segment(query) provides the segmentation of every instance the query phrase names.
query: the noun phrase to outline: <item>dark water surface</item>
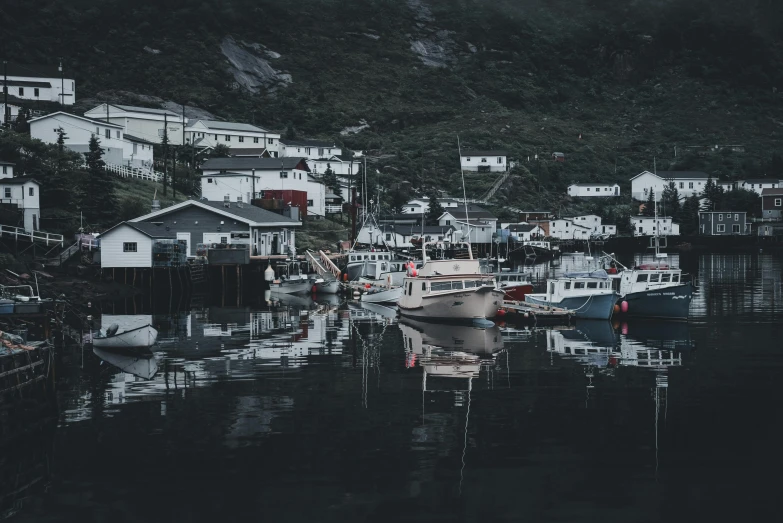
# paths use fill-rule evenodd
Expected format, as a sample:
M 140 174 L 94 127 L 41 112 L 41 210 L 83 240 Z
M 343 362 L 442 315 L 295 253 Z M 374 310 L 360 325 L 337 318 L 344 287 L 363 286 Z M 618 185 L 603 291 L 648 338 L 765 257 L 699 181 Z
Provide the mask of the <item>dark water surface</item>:
M 463 327 L 398 323 L 388 310 L 291 298 L 288 306 L 267 311 L 208 307 L 154 322 L 162 325 L 156 375 L 148 381 L 84 354 L 84 369 L 71 369 L 59 391 L 60 414 L 48 458 L 49 489 L 23 504 L 15 521 L 592 521 L 735 521 L 778 520 L 781 508 L 783 349 L 783 260 L 767 255 L 704 255 L 678 260 L 700 285 L 689 323 L 638 322 L 626 324 L 582 322 L 571 328 L 524 329 L 505 325 L 486 331 Z M 566 256 L 554 266 L 535 268 L 541 278 L 580 266 L 585 260 Z M 142 363 L 128 368 L 139 374 L 155 371 Z

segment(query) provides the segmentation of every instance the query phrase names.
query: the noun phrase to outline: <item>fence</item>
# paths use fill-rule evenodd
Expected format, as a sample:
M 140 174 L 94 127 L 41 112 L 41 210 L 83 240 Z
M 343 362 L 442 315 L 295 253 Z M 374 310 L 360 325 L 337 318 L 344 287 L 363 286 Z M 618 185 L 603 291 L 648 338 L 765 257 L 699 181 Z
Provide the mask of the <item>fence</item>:
M 123 177 L 129 177 L 158 182 L 162 179 L 162 174 L 152 169 L 145 169 L 119 165 L 111 164 L 106 164 L 105 169 L 110 172 L 117 174 Z
M 44 243 L 48 246 L 58 244 L 62 246 L 64 242 L 63 236 L 59 234 L 48 233 L 41 231 L 29 231 L 21 228 L 3 225 L 0 225 L 0 235 L 17 239 L 21 239 L 27 241 Z

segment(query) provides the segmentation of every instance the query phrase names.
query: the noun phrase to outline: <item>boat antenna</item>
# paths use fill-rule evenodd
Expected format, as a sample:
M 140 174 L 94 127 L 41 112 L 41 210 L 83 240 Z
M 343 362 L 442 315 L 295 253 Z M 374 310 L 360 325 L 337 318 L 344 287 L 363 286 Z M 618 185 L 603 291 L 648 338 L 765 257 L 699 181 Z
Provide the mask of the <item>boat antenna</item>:
M 470 227 L 468 211 L 468 204 L 466 194 L 464 172 L 462 168 L 462 164 L 461 159 L 462 158 L 461 151 L 461 146 L 459 136 L 457 133 L 458 148 L 458 152 L 460 157 L 460 165 L 461 177 L 463 193 L 463 200 L 465 208 L 465 218 L 468 234 L 468 244 L 470 244 Z

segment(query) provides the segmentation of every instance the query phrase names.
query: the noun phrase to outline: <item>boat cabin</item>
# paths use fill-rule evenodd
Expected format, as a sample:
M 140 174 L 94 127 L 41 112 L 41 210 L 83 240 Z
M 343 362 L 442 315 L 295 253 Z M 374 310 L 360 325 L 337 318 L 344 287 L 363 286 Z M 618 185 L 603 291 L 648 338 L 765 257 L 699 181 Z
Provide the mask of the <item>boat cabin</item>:
M 664 264 L 655 264 L 653 265 L 642 265 L 630 270 L 622 271 L 619 275 L 619 289 L 620 294 L 624 295 L 629 293 L 640 292 L 652 289 L 676 286 L 682 284 L 682 269 L 672 268 Z
M 576 278 L 562 278 L 554 280 L 550 280 L 547 285 L 547 301 L 552 302 L 559 302 L 564 299 L 572 297 L 583 297 L 590 294 L 606 294 L 608 290 L 612 289 L 612 280 L 606 279 L 583 277 Z
M 348 264 L 364 263 L 366 261 L 379 261 L 383 260 L 390 261 L 392 257 L 391 253 L 382 251 L 378 252 L 373 252 L 369 251 L 365 252 L 353 252 L 353 251 L 348 254 Z

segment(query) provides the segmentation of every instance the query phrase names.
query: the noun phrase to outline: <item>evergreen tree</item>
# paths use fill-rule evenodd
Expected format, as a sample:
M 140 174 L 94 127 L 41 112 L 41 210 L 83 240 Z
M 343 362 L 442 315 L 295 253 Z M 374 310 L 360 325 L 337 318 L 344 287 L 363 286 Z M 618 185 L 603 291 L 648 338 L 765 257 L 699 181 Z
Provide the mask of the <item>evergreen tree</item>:
M 654 216 L 655 212 L 655 196 L 654 189 L 651 187 L 649 190 L 648 198 L 645 204 L 643 215 L 646 216 Z
M 682 235 L 692 235 L 698 233 L 700 202 L 698 195 L 694 194 L 686 199 L 682 207 L 679 218 Z
M 330 165 L 325 172 L 323 176 L 323 182 L 324 186 L 335 194 L 339 196 L 341 193 L 341 188 L 339 180 L 337 176 L 331 168 Z
M 284 135 L 284 140 L 296 140 L 297 138 L 297 134 L 295 129 L 293 125 L 290 121 L 287 125 Z
M 209 154 L 210 158 L 227 158 L 230 154 L 230 148 L 223 143 L 219 143 L 213 148 Z
M 14 124 L 14 128 L 15 132 L 26 134 L 29 134 L 30 128 L 28 121 L 29 119 L 29 109 L 20 109 L 16 120 Z
M 702 196 L 705 200 L 703 210 L 709 211 L 716 210 L 720 210 L 722 206 L 723 188 L 715 183 L 710 176 L 705 186 Z
M 429 195 L 428 210 L 425 217 L 427 225 L 437 225 L 440 217 L 444 212 L 444 208 L 439 202 L 436 195 L 435 190 Z
M 664 189 L 662 196 L 662 204 L 663 206 L 661 212 L 668 216 L 675 217 L 679 215 L 680 211 L 680 203 L 678 190 L 674 182 L 670 181 L 668 185 Z
M 82 209 L 87 219 L 94 225 L 109 225 L 116 221 L 117 209 L 117 199 L 115 193 L 114 180 L 113 175 L 105 169 L 105 163 L 102 159 L 104 152 L 96 135 L 92 135 L 89 144 L 89 151 L 84 154 L 86 162 L 87 172 L 85 195 L 83 200 Z

